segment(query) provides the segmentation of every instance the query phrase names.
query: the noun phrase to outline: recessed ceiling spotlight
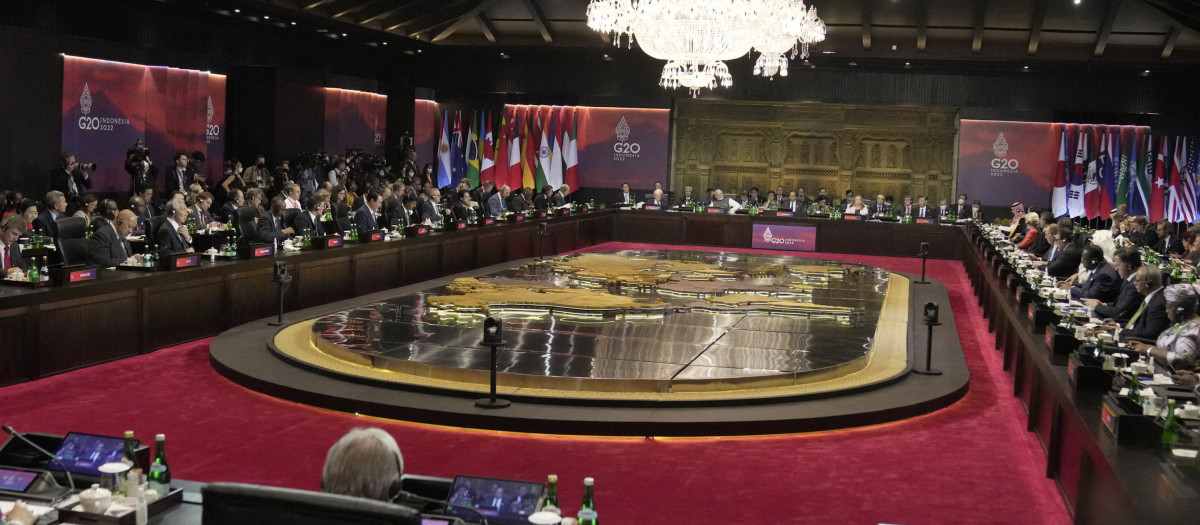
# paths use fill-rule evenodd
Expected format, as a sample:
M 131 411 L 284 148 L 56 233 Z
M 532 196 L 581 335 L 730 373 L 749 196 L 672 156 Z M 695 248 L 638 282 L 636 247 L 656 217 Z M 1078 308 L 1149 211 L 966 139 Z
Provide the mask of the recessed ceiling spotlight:
M 506 56 L 504 52 L 500 52 L 499 55 L 503 57 L 504 56 Z
M 905 62 L 905 66 L 907 67 L 912 65 L 911 64 L 910 62 Z
M 240 9 L 236 8 L 232 11 L 235 13 L 240 13 L 241 11 Z
M 1144 72 L 1144 74 L 1150 74 L 1151 71 L 1148 69 L 1147 68 Z
M 349 35 L 346 33 L 342 33 L 341 35 L 342 37 L 346 37 Z
M 382 41 L 382 45 L 386 46 L 387 44 L 388 46 L 388 42 L 386 41 Z
M 604 54 L 603 57 L 605 58 L 609 58 L 609 55 L 608 54 Z
M 270 16 L 268 15 L 263 15 L 263 19 L 265 20 L 269 20 L 270 18 Z
M 1023 66 L 1024 71 L 1029 69 L 1029 66 L 1027 65 L 1025 66 Z
M 1082 0 L 1074 0 L 1074 4 L 1078 5 L 1081 4 Z
M 293 21 L 289 23 L 293 26 L 297 25 L 297 22 Z
M 423 50 L 422 49 L 418 49 L 417 52 L 418 53 L 423 53 Z

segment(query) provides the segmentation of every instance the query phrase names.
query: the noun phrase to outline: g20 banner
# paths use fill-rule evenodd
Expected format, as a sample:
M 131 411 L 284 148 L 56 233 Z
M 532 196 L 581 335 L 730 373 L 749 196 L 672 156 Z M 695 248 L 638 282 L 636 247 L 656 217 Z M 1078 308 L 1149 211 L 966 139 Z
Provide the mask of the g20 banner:
M 979 199 L 984 206 L 1007 206 L 1017 200 L 1027 204 L 1048 207 L 1054 183 L 1054 174 L 1057 163 L 1061 124 L 1047 123 L 972 120 L 963 119 L 960 123 L 957 186 L 959 193 L 966 193 L 971 200 Z
M 752 227 L 752 247 L 759 249 L 770 249 L 812 252 L 816 250 L 816 226 L 798 226 L 778 224 L 768 224 L 754 223 Z
M 120 192 L 129 190 L 131 179 L 124 169 L 127 152 L 141 139 L 150 150 L 150 157 L 160 173 L 171 167 L 175 151 L 200 152 L 206 157 L 200 169 L 211 185 L 218 182 L 224 160 L 225 76 L 199 71 L 124 63 L 69 56 L 64 56 L 62 112 L 62 149 L 71 151 L 79 162 L 94 162 L 99 166 L 92 174 L 93 183 L 92 192 Z
M 325 111 L 324 149 L 331 153 L 339 153 L 347 149 L 359 149 L 365 152 L 380 155 L 384 154 L 386 131 L 387 96 L 368 92 L 325 87 L 324 97 Z

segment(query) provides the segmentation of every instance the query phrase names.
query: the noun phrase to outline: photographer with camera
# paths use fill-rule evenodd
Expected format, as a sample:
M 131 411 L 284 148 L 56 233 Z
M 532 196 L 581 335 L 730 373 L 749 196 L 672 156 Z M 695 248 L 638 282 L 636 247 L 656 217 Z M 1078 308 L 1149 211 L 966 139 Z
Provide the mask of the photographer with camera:
M 152 174 L 153 163 L 149 157 L 149 150 L 145 145 L 143 140 L 139 139 L 132 148 L 128 150 L 125 165 L 125 171 L 131 176 L 130 191 L 130 195 L 138 195 L 144 192 L 145 189 L 153 187 Z
M 61 165 L 50 172 L 52 190 L 61 192 L 66 198 L 68 206 L 67 215 L 73 214 L 79 207 L 79 201 L 83 191 L 92 187 L 92 183 L 89 172 L 97 167 L 94 163 L 77 163 L 74 154 L 69 151 L 63 151 L 61 155 Z

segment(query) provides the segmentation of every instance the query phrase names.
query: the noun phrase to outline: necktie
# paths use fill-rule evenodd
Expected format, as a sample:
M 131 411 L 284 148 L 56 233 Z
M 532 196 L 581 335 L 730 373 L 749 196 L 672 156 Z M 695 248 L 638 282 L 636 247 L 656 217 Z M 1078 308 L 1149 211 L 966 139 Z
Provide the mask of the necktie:
M 796 202 L 793 201 L 791 204 L 791 208 L 792 212 L 795 212 L 796 210 Z
M 1129 329 L 1133 328 L 1135 323 L 1145 310 L 1148 301 L 1142 301 L 1141 305 L 1130 319 L 1124 328 Z
M 74 178 L 72 174 L 68 172 L 69 192 L 72 195 L 78 195 L 78 188 L 75 182 Z
M 182 191 L 186 191 L 187 187 L 184 181 L 183 171 L 177 168 L 176 172 L 179 184 L 179 189 Z
M 0 244 L 0 250 L 3 250 L 4 254 L 2 261 L 3 267 L 2 269 L 6 271 L 12 267 L 11 256 L 11 250 L 9 246 Z
M 1056 255 L 1057 251 L 1057 246 L 1053 246 L 1046 260 L 1049 262 L 1049 261 L 1053 261 Z

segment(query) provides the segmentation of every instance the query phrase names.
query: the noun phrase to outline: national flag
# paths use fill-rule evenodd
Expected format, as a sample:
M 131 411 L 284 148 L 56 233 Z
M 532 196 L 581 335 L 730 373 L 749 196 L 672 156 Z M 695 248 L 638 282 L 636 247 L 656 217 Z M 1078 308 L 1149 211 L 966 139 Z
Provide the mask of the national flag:
M 564 179 L 564 183 L 568 185 L 572 192 L 579 188 L 578 146 L 578 108 L 572 113 L 572 124 L 569 136 L 564 137 L 569 140 L 566 140 L 564 148 L 565 170 Z
M 520 133 L 518 131 L 518 122 L 516 109 L 514 109 L 509 125 L 509 130 L 508 134 L 510 143 L 506 162 L 509 170 L 509 184 L 511 188 L 515 190 L 523 187 L 532 187 L 524 184 L 521 168 L 522 151 L 521 147 L 523 143 Z M 498 156 L 498 160 L 502 158 Z
M 540 109 L 537 118 L 537 123 L 538 127 L 534 134 L 538 139 L 540 145 L 536 151 L 536 184 L 539 189 L 544 187 L 550 185 L 549 177 L 549 166 L 552 157 L 551 146 L 547 136 L 546 129 L 552 123 L 548 117 L 545 127 L 542 124 Z M 556 189 L 552 185 L 552 189 Z
M 1178 201 L 1176 205 L 1176 213 L 1171 220 L 1175 222 L 1193 222 L 1197 221 L 1196 200 L 1196 186 L 1193 174 L 1188 172 L 1188 140 L 1184 137 L 1177 137 L 1173 153 L 1172 182 L 1172 191 L 1176 192 Z
M 451 163 L 450 182 L 447 186 L 455 184 L 465 176 L 466 168 L 465 159 L 463 153 L 463 142 L 461 117 L 461 113 L 456 112 L 453 128 L 450 139 L 450 159 Z
M 1086 167 L 1087 147 L 1087 133 L 1080 127 L 1077 136 L 1077 145 L 1075 153 L 1073 166 L 1067 185 L 1067 197 L 1068 213 L 1071 218 L 1084 217 L 1086 214 L 1084 192 L 1085 194 L 1085 184 L 1084 180 Z
M 472 123 L 469 129 L 466 141 L 464 145 L 465 151 L 465 160 L 466 166 L 465 177 L 470 180 L 471 188 L 475 188 L 480 185 L 481 157 L 477 127 L 476 115 L 472 111 Z
M 541 187 L 537 185 L 536 175 L 537 153 L 536 137 L 533 130 L 532 123 L 532 108 L 526 108 L 523 120 L 523 131 L 521 139 L 522 153 L 521 161 L 522 167 L 522 181 L 523 187 L 533 188 L 535 194 L 541 191 Z
M 1148 215 L 1150 203 L 1150 196 L 1152 189 L 1152 179 L 1149 175 L 1148 166 L 1148 156 L 1143 153 L 1143 144 L 1148 140 L 1147 136 L 1139 134 L 1136 128 L 1134 128 L 1130 147 L 1130 160 L 1129 164 L 1131 177 L 1131 188 L 1129 206 L 1129 216 Z
M 1100 169 L 1097 155 L 1095 151 L 1095 138 L 1093 133 L 1098 133 L 1094 130 L 1081 135 L 1085 138 L 1084 155 L 1084 196 L 1085 214 L 1088 219 L 1094 219 L 1100 216 L 1102 184 L 1100 178 Z
M 497 188 L 508 185 L 515 190 L 517 186 L 512 185 L 509 179 L 508 146 L 509 145 L 508 114 L 507 107 L 502 114 L 502 119 L 499 127 L 495 144 L 494 161 L 494 177 Z
M 553 187 L 557 189 L 561 187 L 563 183 L 564 165 L 562 152 L 563 138 L 555 131 L 561 128 L 561 113 L 557 114 L 552 110 L 551 113 L 551 124 L 549 127 L 549 139 L 551 142 L 551 150 L 550 161 L 548 165 L 547 179 L 549 184 Z
M 1132 208 L 1132 201 L 1130 167 L 1130 158 L 1128 154 L 1128 150 L 1124 147 L 1124 128 L 1122 127 L 1115 133 L 1111 133 L 1110 150 L 1115 155 L 1117 176 L 1116 187 L 1114 202 L 1115 205 L 1125 204 Z
M 1058 162 L 1055 171 L 1055 175 L 1054 186 L 1052 196 L 1052 212 L 1056 218 L 1067 217 L 1070 215 L 1068 205 L 1068 190 L 1067 186 L 1069 177 L 1068 173 L 1069 137 L 1068 127 L 1064 124 L 1061 134 Z
M 1197 203 L 1195 209 L 1197 217 L 1192 222 L 1200 221 L 1200 189 L 1196 188 L 1200 185 L 1200 153 L 1198 153 L 1197 141 L 1194 137 L 1188 144 L 1185 161 L 1185 170 L 1193 186 L 1193 191 L 1197 192 Z
M 492 181 L 498 187 L 503 186 L 504 182 L 496 183 L 497 179 L 495 161 L 495 155 L 496 151 L 491 122 L 491 115 L 489 112 L 485 118 L 481 118 L 481 126 L 485 126 L 481 131 L 482 157 L 480 167 L 480 177 L 481 181 Z
M 1150 193 L 1150 205 L 1148 211 L 1149 222 L 1155 223 L 1164 219 L 1165 208 L 1164 203 L 1164 195 L 1167 186 L 1166 173 L 1164 166 L 1164 154 L 1168 141 L 1164 135 L 1161 140 L 1161 147 L 1156 154 L 1153 150 L 1153 141 L 1148 136 L 1146 153 L 1148 166 L 1150 166 L 1149 178 L 1152 182 Z M 1151 158 L 1155 159 L 1152 163 Z
M 1095 214 L 1088 212 L 1089 219 L 1099 218 L 1105 220 L 1109 219 L 1112 207 L 1110 186 L 1116 177 L 1115 168 L 1109 147 L 1109 136 L 1106 130 L 1103 134 L 1097 133 L 1099 141 L 1099 152 L 1094 156 L 1089 169 L 1088 190 L 1084 196 L 1089 197 L 1085 205 L 1095 210 Z
M 1120 127 L 1112 126 L 1106 128 L 1103 138 L 1105 142 L 1103 149 L 1105 156 L 1105 161 L 1101 165 L 1101 181 L 1102 187 L 1101 218 L 1105 220 L 1110 219 L 1111 213 L 1116 206 L 1126 201 L 1116 199 L 1119 181 L 1120 148 L 1119 133 Z
M 448 112 L 444 112 L 441 125 L 441 130 L 438 148 L 438 156 L 436 177 L 436 181 L 430 181 L 436 183 L 437 187 L 444 187 L 449 185 L 452 175 L 452 166 L 450 141 L 448 132 L 449 118 Z

